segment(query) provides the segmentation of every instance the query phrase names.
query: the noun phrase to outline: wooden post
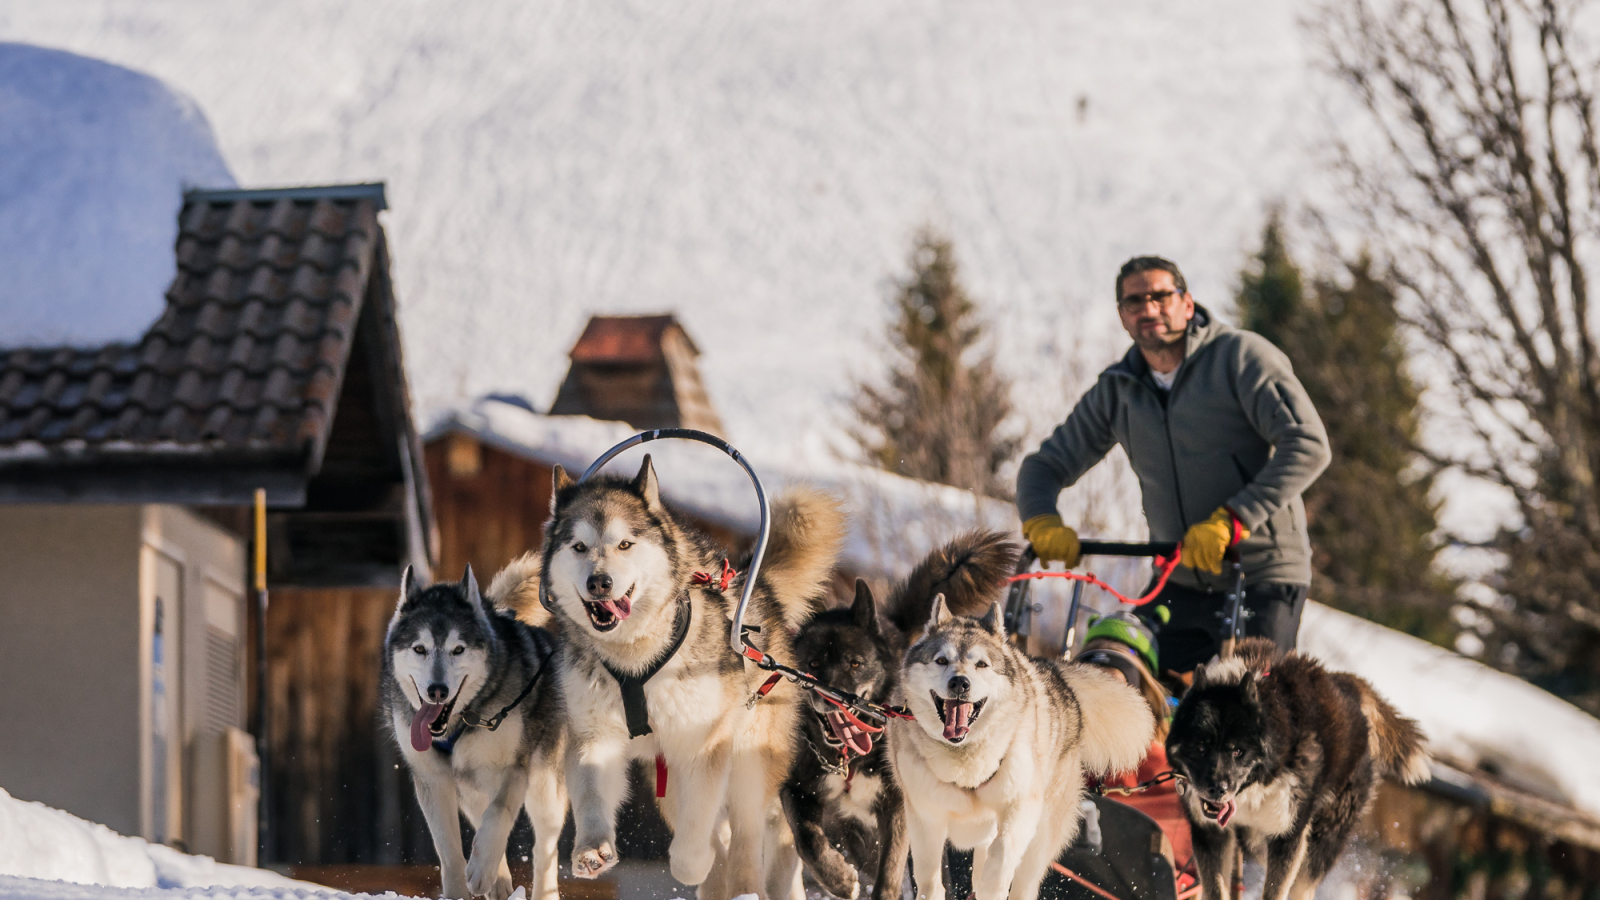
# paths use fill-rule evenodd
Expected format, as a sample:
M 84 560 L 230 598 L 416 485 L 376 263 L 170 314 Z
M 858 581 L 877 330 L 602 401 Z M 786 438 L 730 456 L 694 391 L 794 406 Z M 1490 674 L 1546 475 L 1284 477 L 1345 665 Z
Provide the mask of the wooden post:
M 266 490 L 258 487 L 255 492 L 254 513 L 254 560 L 253 569 L 256 600 L 256 649 L 257 663 L 256 706 L 257 716 L 256 729 L 258 764 L 258 863 L 263 865 L 270 860 L 269 748 L 268 677 L 267 643 L 266 639 L 268 598 L 266 574 Z

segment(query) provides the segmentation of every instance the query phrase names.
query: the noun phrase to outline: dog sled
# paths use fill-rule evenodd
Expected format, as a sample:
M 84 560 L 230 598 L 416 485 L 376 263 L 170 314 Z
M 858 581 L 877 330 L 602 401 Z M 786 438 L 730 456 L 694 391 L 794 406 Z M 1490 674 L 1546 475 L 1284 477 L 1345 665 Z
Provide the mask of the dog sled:
M 1098 794 L 1083 800 L 1084 825 L 1074 843 L 1062 852 L 1041 886 L 1041 896 L 1074 900 L 1184 900 L 1198 891 L 1181 892 L 1164 848 L 1164 832 L 1153 819 L 1134 808 Z M 772 516 L 765 490 L 750 464 L 730 445 L 715 436 L 688 429 L 662 429 L 640 433 L 608 450 L 590 465 L 578 482 L 586 481 L 622 452 L 658 439 L 684 439 L 711 445 L 732 458 L 747 473 L 759 503 L 760 525 L 741 594 L 732 612 L 728 643 L 731 651 L 773 674 L 749 701 L 755 703 L 784 680 L 827 700 L 863 732 L 882 733 L 891 718 L 913 718 L 909 710 L 872 702 L 840 687 L 826 684 L 762 650 L 757 643 L 759 629 L 745 623 L 745 614 L 769 540 Z M 1093 584 L 1127 602 L 1131 602 L 1095 576 L 1068 572 L 1031 572 L 1035 559 L 1031 550 L 1025 552 L 1003 609 L 1006 634 L 1019 642 L 1042 641 L 1058 656 L 1074 648 L 1085 586 Z M 1066 578 L 1074 582 L 1063 634 L 1044 634 L 1044 606 L 1031 602 L 1031 581 L 1042 578 Z M 1167 557 L 1155 586 L 1141 602 L 1160 592 L 1177 563 L 1177 545 L 1085 542 L 1084 555 Z M 945 877 L 953 899 L 970 894 L 970 855 L 947 854 Z M 1236 635 L 1243 589 L 1240 575 L 1223 625 Z

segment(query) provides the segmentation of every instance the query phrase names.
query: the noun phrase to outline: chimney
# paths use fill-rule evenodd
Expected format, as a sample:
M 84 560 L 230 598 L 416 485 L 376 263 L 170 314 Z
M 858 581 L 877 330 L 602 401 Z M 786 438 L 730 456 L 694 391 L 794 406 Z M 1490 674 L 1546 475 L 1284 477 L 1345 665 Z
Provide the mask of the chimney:
M 722 425 L 704 390 L 696 361 L 699 351 L 673 315 L 644 316 L 593 316 L 569 354 L 572 363 L 550 411 L 551 415 L 584 415 L 599 419 L 623 421 L 641 430 L 669 427 L 685 427 L 722 435 Z

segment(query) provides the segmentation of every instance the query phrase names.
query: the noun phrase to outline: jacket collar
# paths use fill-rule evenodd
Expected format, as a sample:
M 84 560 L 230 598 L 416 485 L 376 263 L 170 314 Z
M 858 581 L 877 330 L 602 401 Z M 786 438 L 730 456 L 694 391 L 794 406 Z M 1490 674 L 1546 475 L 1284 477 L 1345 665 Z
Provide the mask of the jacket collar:
M 1185 362 L 1191 359 L 1223 332 L 1231 330 L 1227 325 L 1217 321 L 1205 307 L 1196 303 L 1195 312 L 1188 325 L 1185 336 Z M 1112 365 L 1107 371 L 1129 376 L 1141 381 L 1154 385 L 1149 366 L 1137 344 L 1132 344 L 1118 363 Z

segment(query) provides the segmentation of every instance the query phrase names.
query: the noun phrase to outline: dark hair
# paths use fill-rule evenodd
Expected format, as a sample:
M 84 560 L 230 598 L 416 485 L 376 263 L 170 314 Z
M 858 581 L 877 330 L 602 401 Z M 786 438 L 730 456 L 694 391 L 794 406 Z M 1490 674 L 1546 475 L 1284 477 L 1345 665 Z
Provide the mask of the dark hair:
M 1166 271 L 1172 275 L 1175 287 L 1180 294 L 1187 293 L 1186 281 L 1176 263 L 1158 256 L 1139 256 L 1131 259 L 1124 263 L 1118 273 L 1115 286 L 1116 300 L 1121 301 L 1121 284 L 1126 277 L 1148 271 Z

